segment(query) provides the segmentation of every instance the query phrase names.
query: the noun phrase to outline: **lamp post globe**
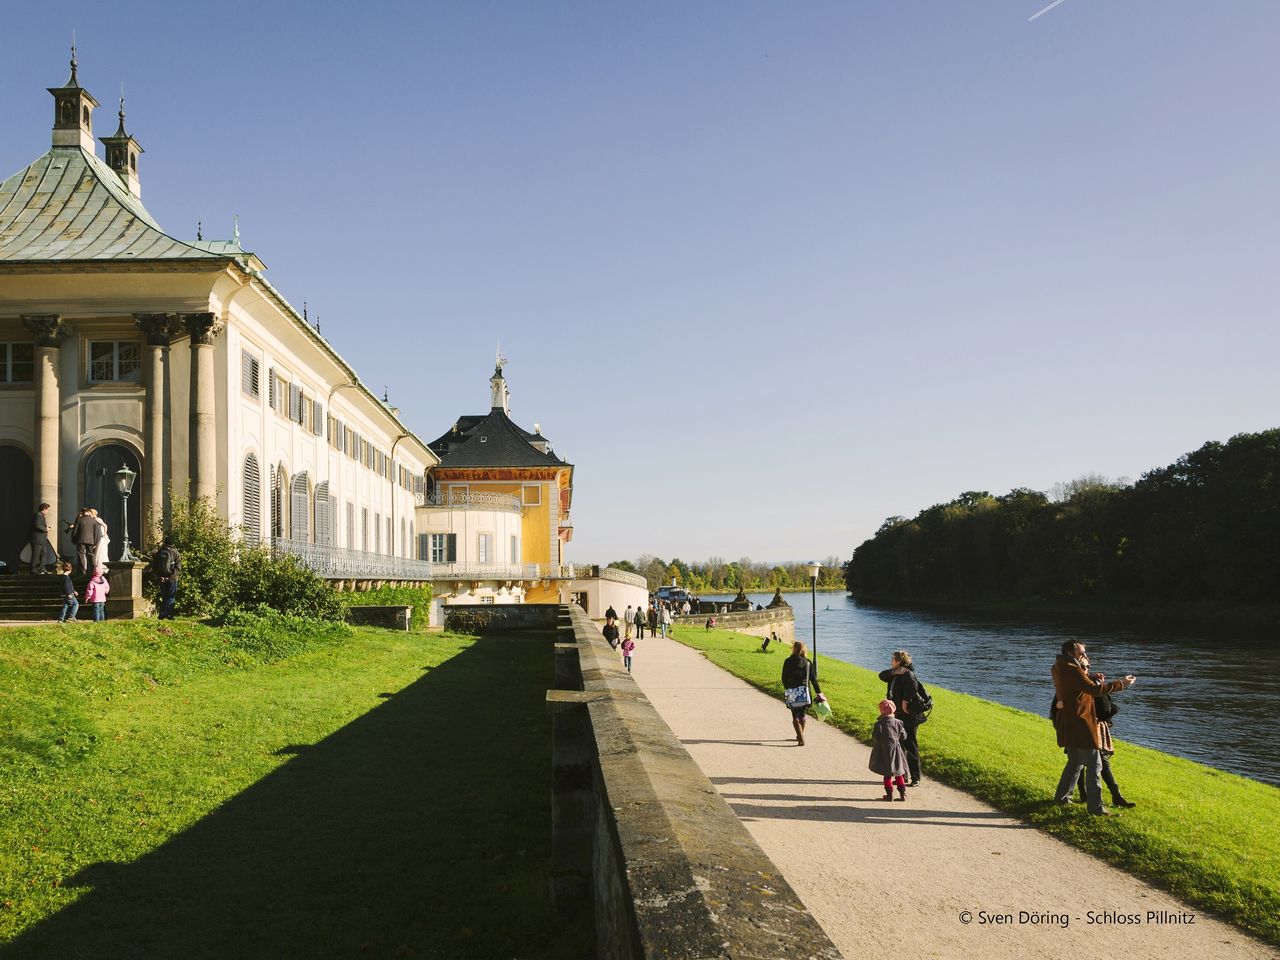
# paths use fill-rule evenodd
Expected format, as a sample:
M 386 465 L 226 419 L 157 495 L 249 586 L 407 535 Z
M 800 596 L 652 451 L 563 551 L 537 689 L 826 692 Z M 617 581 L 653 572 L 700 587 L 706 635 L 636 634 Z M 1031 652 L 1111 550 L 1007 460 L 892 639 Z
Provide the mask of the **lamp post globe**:
M 124 538 L 120 562 L 133 562 L 135 558 L 131 551 L 128 530 L 128 502 L 137 474 L 129 468 L 127 464 L 122 464 L 121 468 L 114 474 L 117 490 L 122 497 Z
M 810 561 L 804 565 L 807 573 L 811 580 L 812 629 L 813 659 L 816 673 L 818 656 L 816 626 L 816 585 L 822 564 L 815 561 Z

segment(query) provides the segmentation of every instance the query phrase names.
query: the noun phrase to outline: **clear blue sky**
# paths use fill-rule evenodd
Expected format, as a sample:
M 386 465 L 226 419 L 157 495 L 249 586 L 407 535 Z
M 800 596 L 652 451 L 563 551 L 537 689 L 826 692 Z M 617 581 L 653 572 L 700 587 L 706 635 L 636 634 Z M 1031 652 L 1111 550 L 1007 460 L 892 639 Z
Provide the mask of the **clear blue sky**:
M 47 149 L 52 111 L 44 88 L 64 82 L 70 30 L 78 31 L 81 81 L 99 98 L 98 133 L 111 133 L 120 80 L 127 85 L 129 129 L 144 145 L 143 201 L 172 235 L 226 237 L 238 212 L 244 243 L 266 261 L 273 284 L 320 316 L 324 334 L 427 440 L 485 406 L 496 341 L 508 357 L 514 416 L 527 427 L 537 421 L 576 470 L 573 559 L 603 561 L 649 552 L 691 560 L 714 554 L 770 561 L 849 553 L 889 515 L 910 514 L 969 489 L 1045 488 L 1085 473 L 1135 477 L 1207 441 L 1280 425 L 1278 297 L 1280 8 L 1273 0 L 1069 0 L 1029 24 L 1042 0 L 900 2 L 416 3 L 215 5 L 51 0 L 6 18 L 0 38 L 0 170 L 6 177 Z

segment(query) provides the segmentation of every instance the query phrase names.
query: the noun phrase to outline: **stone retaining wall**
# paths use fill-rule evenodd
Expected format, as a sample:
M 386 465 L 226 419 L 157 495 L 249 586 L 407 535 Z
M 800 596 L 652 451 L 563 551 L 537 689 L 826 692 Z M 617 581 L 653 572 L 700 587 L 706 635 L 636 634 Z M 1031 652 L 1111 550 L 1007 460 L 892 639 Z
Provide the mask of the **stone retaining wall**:
M 789 646 L 796 639 L 793 610 L 789 605 L 758 610 L 698 615 L 672 618 L 675 625 L 703 628 L 709 616 L 714 616 L 717 628 L 764 638 L 776 632 L 780 642 Z
M 583 610 L 571 605 L 558 608 L 555 683 L 547 698 L 553 722 L 553 888 L 563 909 L 594 903 L 597 956 L 605 958 L 687 960 L 708 958 L 835 959 L 840 953 L 637 686 Z
M 370 605 L 347 607 L 346 620 L 353 625 L 365 625 L 405 631 L 410 630 L 413 607 L 408 605 Z
M 453 632 L 480 634 L 492 632 L 523 631 L 540 631 L 551 633 L 556 629 L 560 608 L 558 604 L 463 604 L 455 605 L 443 604 L 441 610 L 445 629 Z

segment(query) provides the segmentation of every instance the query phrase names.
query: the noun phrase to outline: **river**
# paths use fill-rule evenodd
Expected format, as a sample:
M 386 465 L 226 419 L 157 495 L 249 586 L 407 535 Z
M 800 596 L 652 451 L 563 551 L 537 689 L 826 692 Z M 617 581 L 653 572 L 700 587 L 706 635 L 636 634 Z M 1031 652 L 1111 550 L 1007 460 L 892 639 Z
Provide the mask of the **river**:
M 845 593 L 827 592 L 817 594 L 817 652 L 876 671 L 887 668 L 892 650 L 909 650 L 922 682 L 970 694 L 1046 717 L 1053 691 L 1050 669 L 1064 639 L 1087 643 L 1093 669 L 1114 678 L 1133 672 L 1139 678 L 1133 687 L 1114 698 L 1120 709 L 1113 726 L 1117 737 L 1273 785 L 1280 785 L 1280 727 L 1274 720 L 1280 705 L 1280 644 L 1125 630 L 1108 631 L 982 615 L 895 610 L 859 605 Z M 783 595 L 794 608 L 797 638 L 811 644 L 812 609 L 808 592 Z M 751 602 L 768 605 L 772 593 L 750 594 Z M 706 595 L 705 599 L 728 600 L 732 597 Z

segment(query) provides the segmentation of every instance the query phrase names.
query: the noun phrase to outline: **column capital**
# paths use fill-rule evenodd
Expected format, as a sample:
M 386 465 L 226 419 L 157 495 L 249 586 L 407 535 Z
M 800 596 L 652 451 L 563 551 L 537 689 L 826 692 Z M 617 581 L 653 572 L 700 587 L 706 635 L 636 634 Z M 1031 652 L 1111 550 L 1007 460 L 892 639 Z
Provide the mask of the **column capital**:
M 39 346 L 56 348 L 71 335 L 72 330 L 69 324 L 62 320 L 60 316 L 55 314 L 33 314 L 20 316 L 23 325 L 35 338 Z
M 191 338 L 192 345 L 211 345 L 220 334 L 222 330 L 222 325 L 214 313 L 206 312 L 202 313 L 187 313 L 179 315 L 181 321 L 185 326 Z
M 160 313 L 134 313 L 135 324 L 146 334 L 148 344 L 152 346 L 169 346 L 172 338 L 183 332 L 182 325 L 176 315 Z

